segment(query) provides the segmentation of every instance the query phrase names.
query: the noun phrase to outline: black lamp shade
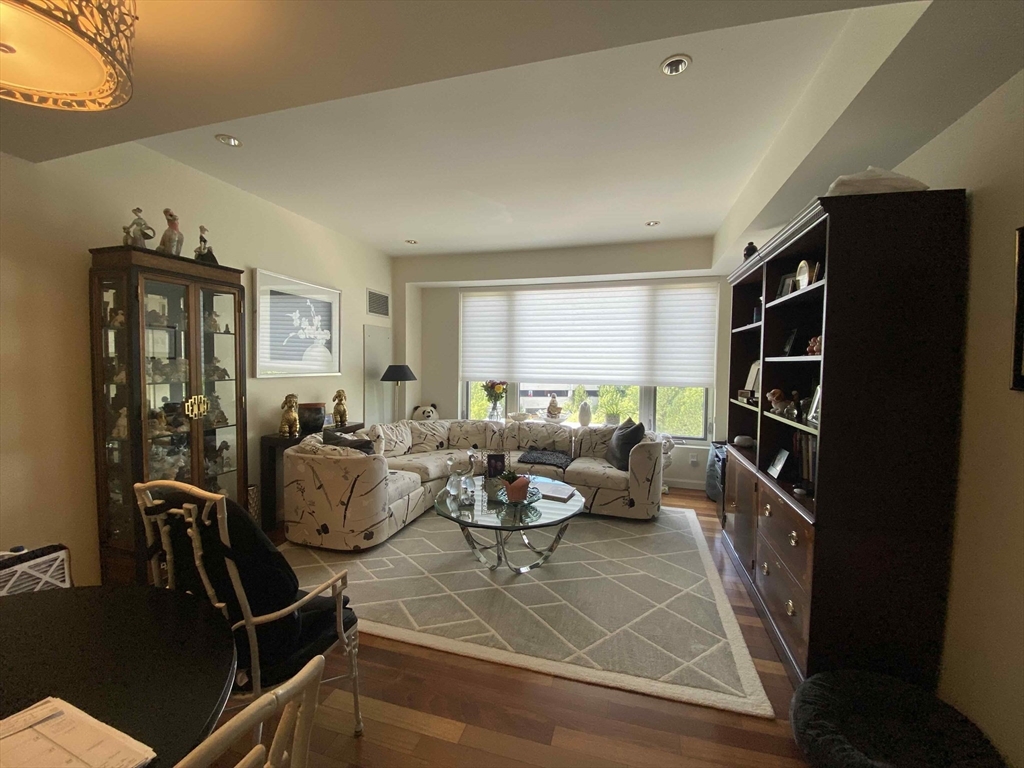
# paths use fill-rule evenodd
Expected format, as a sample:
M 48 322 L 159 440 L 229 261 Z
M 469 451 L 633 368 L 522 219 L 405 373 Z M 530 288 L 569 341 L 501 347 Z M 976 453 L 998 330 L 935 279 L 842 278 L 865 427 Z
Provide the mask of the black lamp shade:
M 408 365 L 400 364 L 393 364 L 388 366 L 381 378 L 382 382 L 404 382 L 418 380 Z

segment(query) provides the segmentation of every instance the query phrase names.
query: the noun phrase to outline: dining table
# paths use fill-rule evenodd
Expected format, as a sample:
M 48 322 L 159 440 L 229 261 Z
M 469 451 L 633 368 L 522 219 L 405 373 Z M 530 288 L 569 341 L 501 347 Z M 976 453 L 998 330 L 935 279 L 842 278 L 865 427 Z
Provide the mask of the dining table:
M 138 585 L 76 587 L 18 594 L 0 597 L 0 718 L 8 717 L 48 697 L 57 697 L 152 748 L 158 757 L 149 765 L 155 768 L 170 768 L 211 733 L 222 714 L 233 686 L 237 661 L 229 620 L 205 598 L 180 591 Z

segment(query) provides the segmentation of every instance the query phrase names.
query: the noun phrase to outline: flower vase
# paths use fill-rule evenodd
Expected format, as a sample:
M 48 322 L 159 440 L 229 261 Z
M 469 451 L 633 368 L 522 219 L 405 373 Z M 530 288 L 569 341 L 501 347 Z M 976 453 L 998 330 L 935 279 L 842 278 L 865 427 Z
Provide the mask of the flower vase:
M 502 421 L 502 403 L 500 401 L 492 403 L 490 411 L 488 415 L 488 420 L 495 421 Z
M 527 499 L 530 485 L 529 478 L 520 475 L 512 484 L 505 480 L 502 480 L 506 491 L 506 496 L 509 502 L 523 502 Z

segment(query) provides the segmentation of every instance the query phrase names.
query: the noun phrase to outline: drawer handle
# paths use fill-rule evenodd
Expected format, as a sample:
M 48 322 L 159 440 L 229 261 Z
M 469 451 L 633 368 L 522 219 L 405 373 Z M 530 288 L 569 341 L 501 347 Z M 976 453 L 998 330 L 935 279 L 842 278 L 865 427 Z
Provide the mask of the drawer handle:
M 794 547 L 798 546 L 798 535 L 797 531 L 791 531 L 788 536 L 790 546 Z
M 762 574 L 766 576 L 769 575 L 769 566 L 767 562 L 763 562 L 761 568 Z
M 763 517 L 771 517 L 772 512 L 770 503 L 765 503 L 763 510 Z
M 794 604 L 792 600 L 787 600 L 785 604 L 785 610 L 787 615 L 793 617 L 796 613 L 796 609 Z

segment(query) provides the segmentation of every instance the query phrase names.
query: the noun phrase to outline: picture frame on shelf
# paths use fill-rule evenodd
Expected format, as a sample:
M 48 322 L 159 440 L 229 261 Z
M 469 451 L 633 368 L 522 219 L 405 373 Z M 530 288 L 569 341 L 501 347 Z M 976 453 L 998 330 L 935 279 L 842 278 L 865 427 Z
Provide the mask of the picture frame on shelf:
M 821 387 L 819 384 L 815 389 L 811 402 L 806 415 L 806 421 L 808 425 L 817 428 L 820 424 L 821 398 Z
M 1016 229 L 1016 266 L 1015 307 L 1013 335 L 1013 351 L 1011 389 L 1020 391 L 1024 391 L 1024 227 Z
M 822 262 L 818 261 L 814 265 L 810 282 L 812 284 L 817 283 L 821 279 L 822 275 L 821 273 L 822 269 Z
M 486 476 L 489 478 L 498 478 L 505 470 L 505 453 L 492 453 L 487 455 L 487 463 Z
M 771 477 L 778 479 L 783 471 L 791 452 L 785 449 L 780 449 L 771 464 L 766 471 Z
M 793 328 L 787 336 L 782 348 L 782 356 L 788 357 L 797 354 L 799 350 L 796 340 L 799 330 L 798 328 Z
M 256 344 L 254 348 L 256 378 L 333 375 L 340 373 L 342 357 L 341 340 L 341 291 L 262 270 L 255 270 L 254 324 Z
M 776 299 L 782 298 L 793 292 L 793 288 L 796 277 L 796 273 L 792 273 L 783 276 L 780 281 L 776 297 Z
M 744 388 L 745 390 L 758 391 L 760 387 L 760 370 L 761 362 L 759 360 L 752 363 L 750 367 Z

